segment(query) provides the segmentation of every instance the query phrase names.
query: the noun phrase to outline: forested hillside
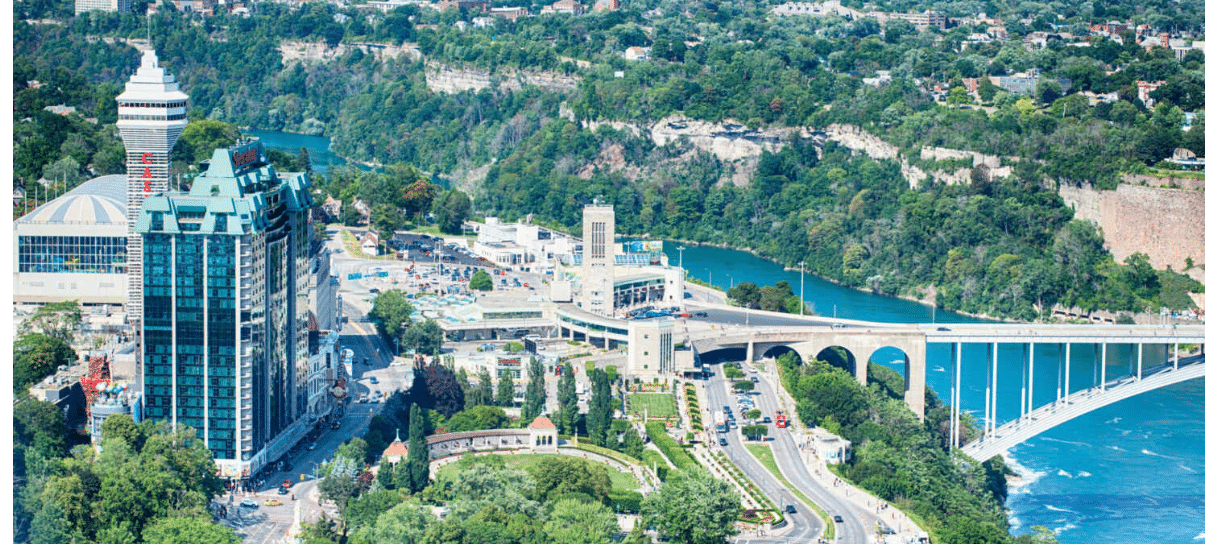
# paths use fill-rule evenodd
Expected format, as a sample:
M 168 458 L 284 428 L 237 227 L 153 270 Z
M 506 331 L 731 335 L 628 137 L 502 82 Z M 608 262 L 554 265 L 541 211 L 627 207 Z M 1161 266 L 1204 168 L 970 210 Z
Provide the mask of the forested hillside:
M 1096 3 L 1084 7 L 1026 2 L 881 3 L 876 10 L 942 10 L 956 26 L 918 29 L 907 21 L 773 16 L 770 3 L 646 1 L 625 1 L 620 10 L 575 16 L 552 14 L 475 24 L 480 14 L 404 7 L 387 14 L 357 6 L 256 4 L 248 18 L 220 12 L 209 19 L 164 8 L 148 21 L 135 15 L 92 13 L 70 18 L 64 2 L 22 3 L 15 24 L 15 157 L 18 180 L 64 179 L 64 189 L 92 174 L 122 171 L 121 144 L 113 134 L 113 98 L 135 65 L 136 51 L 125 42 L 151 33 L 161 59 L 191 96 L 192 119 L 330 136 L 335 151 L 352 159 L 383 164 L 404 163 L 433 174 L 453 175 L 473 197 L 475 213 L 517 218 L 528 214 L 559 227 L 576 228 L 580 206 L 601 195 L 616 206 L 623 233 L 746 246 L 790 266 L 804 259 L 822 277 L 881 293 L 922 297 L 933 292 L 940 307 L 1026 319 L 1046 315 L 1055 304 L 1135 313 L 1149 306 L 1179 309 L 1193 305 L 1185 293 L 1202 287 L 1172 272 L 1152 270 L 1140 255 L 1115 264 L 1094 226 L 1076 221 L 1053 190 L 1058 182 L 1113 187 L 1121 173 L 1154 173 L 1175 166 L 1162 161 L 1180 147 L 1204 156 L 1204 54 L 1188 43 L 1201 38 L 1201 3 Z M 754 128 L 855 125 L 913 157 L 926 145 L 999 155 L 1014 174 L 1002 179 L 976 168 L 969 184 L 906 183 L 895 160 L 874 160 L 828 144 L 792 138 L 781 151 L 739 160 L 724 160 L 680 140 L 659 146 L 642 131 L 589 128 L 588 122 L 613 121 L 642 128 L 671 116 Z M 277 47 L 286 40 L 333 44 L 414 44 L 424 58 L 377 56 L 354 47 L 321 61 L 283 61 Z M 427 86 L 428 65 L 489 72 L 492 85 L 479 91 L 437 92 Z M 571 92 L 493 85 L 509 68 L 569 75 L 580 82 Z M 1007 93 L 987 79 L 1033 72 L 1043 77 L 1029 96 Z M 1129 28 L 1104 36 L 1088 25 L 1101 17 L 1128 23 Z M 1145 45 L 1160 32 L 1172 35 L 1182 49 Z M 627 61 L 622 54 L 627 47 L 649 47 L 649 60 Z M 79 115 L 57 116 L 40 110 L 60 103 L 76 107 Z M 1136 81 L 1164 82 L 1141 98 Z M 317 183 L 332 189 L 353 176 Z

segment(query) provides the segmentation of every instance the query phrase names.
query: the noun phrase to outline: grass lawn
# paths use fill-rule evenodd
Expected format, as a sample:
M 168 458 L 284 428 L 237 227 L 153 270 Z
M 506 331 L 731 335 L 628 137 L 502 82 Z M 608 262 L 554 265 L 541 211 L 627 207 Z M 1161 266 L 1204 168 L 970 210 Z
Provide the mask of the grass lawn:
M 505 467 L 516 468 L 522 470 L 527 470 L 541 461 L 545 457 L 557 456 L 557 454 L 528 454 L 506 455 L 493 454 L 485 456 L 478 456 L 478 461 L 460 461 L 451 463 L 441 467 L 434 477 L 437 483 L 455 481 L 457 474 L 471 462 L 486 461 L 485 457 L 494 457 L 499 459 L 491 462 L 496 463 L 501 459 Z M 631 474 L 620 472 L 614 468 L 607 465 L 602 465 L 607 467 L 612 485 L 612 489 L 623 491 L 635 491 L 639 488 L 639 484 Z M 563 456 L 570 459 L 570 456 Z
M 630 413 L 643 417 L 645 408 L 647 409 L 648 417 L 661 419 L 678 415 L 674 397 L 672 393 L 633 393 L 628 396 L 628 409 Z
M 825 523 L 826 529 L 823 539 L 834 540 L 835 530 L 834 523 L 823 509 L 812 501 L 784 478 L 777 465 L 769 445 L 765 444 L 746 444 L 747 449 L 785 486 L 804 502 L 815 510 Z
M 375 260 L 382 260 L 397 261 L 396 255 L 392 253 L 384 255 L 373 256 L 365 254 L 360 247 L 358 241 L 350 231 L 342 229 L 341 234 L 343 243 L 345 248 L 350 255 L 357 258 Z

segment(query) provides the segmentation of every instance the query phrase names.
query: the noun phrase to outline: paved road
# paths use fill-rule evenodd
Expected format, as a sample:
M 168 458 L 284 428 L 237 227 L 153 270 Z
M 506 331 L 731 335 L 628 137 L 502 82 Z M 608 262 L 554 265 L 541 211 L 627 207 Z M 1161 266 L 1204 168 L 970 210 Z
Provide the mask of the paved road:
M 863 512 L 857 512 L 854 505 L 830 494 L 809 472 L 801 458 L 799 449 L 788 430 L 776 428 L 773 423 L 768 425 L 769 435 L 775 439 L 769 441 L 776 463 L 781 467 L 781 471 L 796 488 L 824 509 L 832 516 L 836 514 L 843 516 L 845 522 L 836 524 L 835 541 L 853 544 L 866 544 L 869 540 L 869 532 L 861 518 Z M 713 375 L 707 382 L 708 397 L 711 401 L 708 409 L 721 410 L 724 405 L 730 405 L 741 422 L 743 417 L 737 408 L 735 398 L 729 395 L 728 382 L 723 379 L 722 364 L 713 369 Z M 766 380 L 760 380 L 755 389 L 761 394 L 753 396 L 758 408 L 765 414 L 774 414 L 778 407 L 778 403 L 770 386 Z M 741 437 L 738 429 L 728 433 L 729 449 L 738 449 L 744 456 L 749 454 L 741 444 Z M 801 515 L 815 521 L 819 533 L 823 523 L 820 518 L 806 507 L 798 506 Z M 749 459 L 769 477 L 774 477 L 750 455 Z M 756 482 L 762 481 L 747 470 L 747 475 Z M 793 498 L 787 503 L 803 505 Z M 729 457 L 738 462 L 730 451 Z M 790 492 L 783 488 L 783 492 L 790 496 Z M 738 466 L 745 466 L 739 461 Z
M 747 451 L 738 432 L 732 431 L 724 435 L 728 441 L 728 446 L 722 449 L 733 463 L 740 468 L 749 479 L 757 484 L 761 491 L 781 509 L 790 504 L 803 504 L 755 458 Z M 785 514 L 786 518 L 793 526 L 791 530 L 780 538 L 752 537 L 739 537 L 736 542 L 808 542 L 823 533 L 823 521 L 806 507 L 797 507 L 797 514 Z M 721 410 L 724 405 L 736 405 L 730 399 L 720 372 L 716 372 L 713 378 L 703 383 L 708 401 L 707 409 L 712 411 Z M 705 417 L 703 421 L 713 421 L 712 417 Z M 720 447 L 717 445 L 711 445 L 712 450 Z

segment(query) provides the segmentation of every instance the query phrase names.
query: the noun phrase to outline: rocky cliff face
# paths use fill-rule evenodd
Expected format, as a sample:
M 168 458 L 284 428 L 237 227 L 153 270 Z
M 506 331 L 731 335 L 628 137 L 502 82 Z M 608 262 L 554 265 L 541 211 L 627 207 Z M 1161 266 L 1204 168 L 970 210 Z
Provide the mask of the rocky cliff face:
M 372 43 L 339 44 L 332 48 L 321 42 L 287 41 L 281 41 L 279 50 L 285 64 L 302 61 L 326 61 L 341 57 L 354 49 L 358 49 L 379 59 L 392 58 L 405 55 L 413 60 L 420 60 L 423 56 L 420 50 L 413 44 L 404 44 L 400 46 Z
M 474 68 L 455 68 L 429 61 L 425 74 L 426 83 L 433 92 L 456 93 L 468 90 L 477 91 L 488 88 L 494 88 L 515 91 L 527 86 L 536 86 L 552 92 L 568 92 L 577 88 L 581 79 L 577 76 L 547 71 L 522 71 L 509 68 L 500 69 L 493 73 L 487 70 Z
M 788 127 L 782 128 L 752 129 L 730 120 L 723 123 L 713 123 L 695 120 L 675 115 L 661 120 L 650 127 L 647 132 L 655 145 L 664 145 L 670 142 L 684 138 L 697 148 L 709 152 L 724 161 L 734 161 L 759 155 L 764 151 L 778 152 L 793 132 L 798 132 L 803 138 L 810 138 L 814 135 L 807 129 Z
M 1103 191 L 1089 187 L 1061 186 L 1059 192 L 1066 204 L 1074 209 L 1077 218 L 1092 221 L 1101 227 L 1106 247 L 1118 262 L 1134 253 L 1147 253 L 1152 267 L 1186 273 L 1196 280 L 1204 282 L 1205 248 L 1205 193 L 1197 190 L 1148 187 L 1121 184 L 1115 191 Z M 1186 271 L 1186 258 L 1192 259 L 1194 267 Z

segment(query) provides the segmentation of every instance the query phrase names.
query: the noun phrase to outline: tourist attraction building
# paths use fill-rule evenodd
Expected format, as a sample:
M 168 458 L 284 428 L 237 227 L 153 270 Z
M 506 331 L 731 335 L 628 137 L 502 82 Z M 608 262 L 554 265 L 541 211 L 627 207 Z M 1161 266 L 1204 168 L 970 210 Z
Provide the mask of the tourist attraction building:
M 124 175 L 107 175 L 88 181 L 21 217 L 13 223 L 14 250 L 13 269 L 14 303 L 42 304 L 75 300 L 86 306 L 103 305 L 121 307 L 127 303 L 127 259 L 128 225 Z
M 223 477 L 244 478 L 289 449 L 306 429 L 309 399 L 308 293 L 310 277 L 308 210 L 311 203 L 305 174 L 279 175 L 269 163 L 263 144 L 255 141 L 215 151 L 207 171 L 195 179 L 189 193 L 165 192 L 146 197 L 133 230 L 142 238 L 143 289 L 140 357 L 144 371 L 145 417 L 193 427 L 213 454 Z
M 126 207 L 128 228 L 133 228 L 144 200 L 150 196 L 168 190 L 170 174 L 170 152 L 188 122 L 186 117 L 187 95 L 181 91 L 173 75 L 159 66 L 156 53 L 152 50 L 143 52 L 140 66 L 128 82 L 123 93 L 118 96 L 118 119 L 116 124 L 127 152 L 127 168 Z M 143 293 L 141 235 L 130 229 L 127 247 L 128 283 L 127 311 L 129 318 L 138 318 L 141 314 L 139 305 Z

